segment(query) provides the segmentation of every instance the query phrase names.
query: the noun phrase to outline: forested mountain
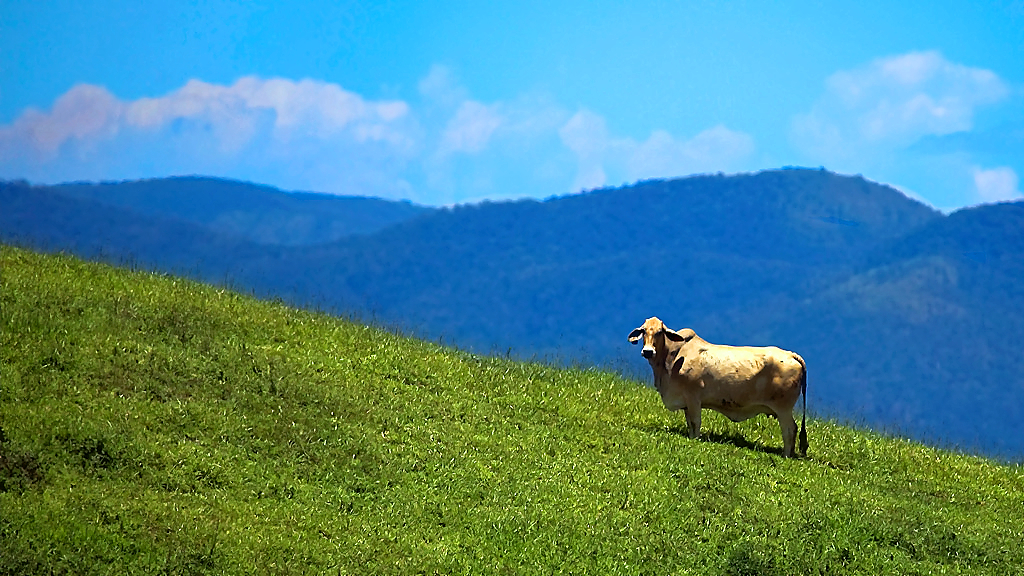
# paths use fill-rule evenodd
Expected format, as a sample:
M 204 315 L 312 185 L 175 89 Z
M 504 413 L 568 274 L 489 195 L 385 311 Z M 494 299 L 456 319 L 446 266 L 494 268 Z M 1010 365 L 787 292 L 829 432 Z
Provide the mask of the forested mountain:
M 258 225 L 227 234 L 216 218 L 174 202 L 173 184 L 179 179 L 160 181 L 164 196 L 137 215 L 137 224 L 96 242 L 108 242 L 107 255 L 132 253 L 136 245 L 148 247 L 140 261 L 157 267 L 173 266 L 217 283 L 225 280 L 268 296 L 339 312 L 485 353 L 596 363 L 646 379 L 648 367 L 624 335 L 652 314 L 662 317 L 672 327 L 690 327 L 713 343 L 774 344 L 800 352 L 809 363 L 809 398 L 817 411 L 988 453 L 1024 454 L 1024 380 L 1015 361 L 1019 357 L 1018 334 L 1024 329 L 1020 280 L 1024 278 L 1024 206 L 1021 202 L 971 208 L 945 216 L 889 187 L 821 170 L 783 170 L 740 175 L 711 175 L 644 182 L 541 201 L 489 202 L 437 210 L 398 204 L 391 213 L 400 215 L 373 233 L 350 233 L 335 241 L 306 245 L 279 239 L 273 247 L 244 240 L 259 239 Z M 49 249 L 67 248 L 81 253 L 80 244 L 60 244 L 59 237 L 34 234 L 19 218 L 0 214 L 0 230 L 5 238 Z M 215 237 L 199 241 L 198 231 L 184 233 L 165 223 L 184 219 Z M 31 195 L 7 183 L 4 194 L 29 198 L 24 205 L 49 197 L 33 186 Z M 81 210 L 81 219 L 101 221 L 102 214 Z M 175 235 L 195 235 L 196 242 L 173 242 Z M 75 208 L 59 227 L 73 229 Z M 229 203 L 210 211 L 231 212 Z M 103 223 L 117 229 L 118 217 Z

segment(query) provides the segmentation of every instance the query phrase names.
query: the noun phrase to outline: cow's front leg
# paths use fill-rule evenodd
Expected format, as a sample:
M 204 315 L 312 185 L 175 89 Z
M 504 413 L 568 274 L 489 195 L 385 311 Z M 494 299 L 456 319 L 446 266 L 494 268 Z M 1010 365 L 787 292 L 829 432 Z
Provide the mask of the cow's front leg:
M 686 398 L 685 411 L 688 428 L 689 438 L 698 438 L 700 434 L 701 422 L 701 405 L 699 400 L 691 398 Z

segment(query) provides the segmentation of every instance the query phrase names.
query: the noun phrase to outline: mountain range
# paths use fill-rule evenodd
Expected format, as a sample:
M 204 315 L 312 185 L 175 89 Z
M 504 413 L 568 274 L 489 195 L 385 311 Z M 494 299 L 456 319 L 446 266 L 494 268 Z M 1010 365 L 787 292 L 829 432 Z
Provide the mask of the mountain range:
M 1024 202 L 983 205 L 945 215 L 885 185 L 822 170 L 786 169 L 735 175 L 705 175 L 650 181 L 559 197 L 434 208 L 387 200 L 288 192 L 241 182 L 195 177 L 112 183 L 39 186 L 17 181 L 0 183 L 0 238 L 5 242 L 177 273 L 372 322 L 477 352 L 538 358 L 554 362 L 596 364 L 642 379 L 649 379 L 647 364 L 625 340 L 629 331 L 654 314 L 674 328 L 691 327 L 710 342 L 778 346 L 799 352 L 809 364 L 808 402 L 816 413 L 998 457 L 1020 458 L 1024 451 L 1024 379 L 1019 370 L 1024 265 Z

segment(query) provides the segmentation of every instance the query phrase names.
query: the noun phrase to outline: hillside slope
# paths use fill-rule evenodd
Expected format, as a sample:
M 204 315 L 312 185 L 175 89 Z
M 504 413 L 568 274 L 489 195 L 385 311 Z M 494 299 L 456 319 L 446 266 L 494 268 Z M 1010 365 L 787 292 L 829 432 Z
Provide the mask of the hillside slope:
M 652 390 L 596 370 L 567 370 L 475 356 L 170 277 L 124 271 L 0 246 L 0 574 L 74 573 L 267 574 L 551 573 L 657 574 L 1019 574 L 1023 561 L 1021 517 L 1024 471 L 814 419 L 808 428 L 812 447 L 806 460 L 781 459 L 777 425 L 766 417 L 737 425 L 709 413 L 703 440 L 686 439 L 681 415 L 665 412 Z

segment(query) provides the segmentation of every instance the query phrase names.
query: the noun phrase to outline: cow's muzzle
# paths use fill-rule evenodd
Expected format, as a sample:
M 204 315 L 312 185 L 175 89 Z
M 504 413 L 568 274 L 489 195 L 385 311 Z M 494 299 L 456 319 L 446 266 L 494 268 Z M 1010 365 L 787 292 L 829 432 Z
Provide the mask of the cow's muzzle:
M 649 359 L 653 358 L 654 356 L 654 349 L 649 347 L 644 347 L 641 353 L 644 358 Z

